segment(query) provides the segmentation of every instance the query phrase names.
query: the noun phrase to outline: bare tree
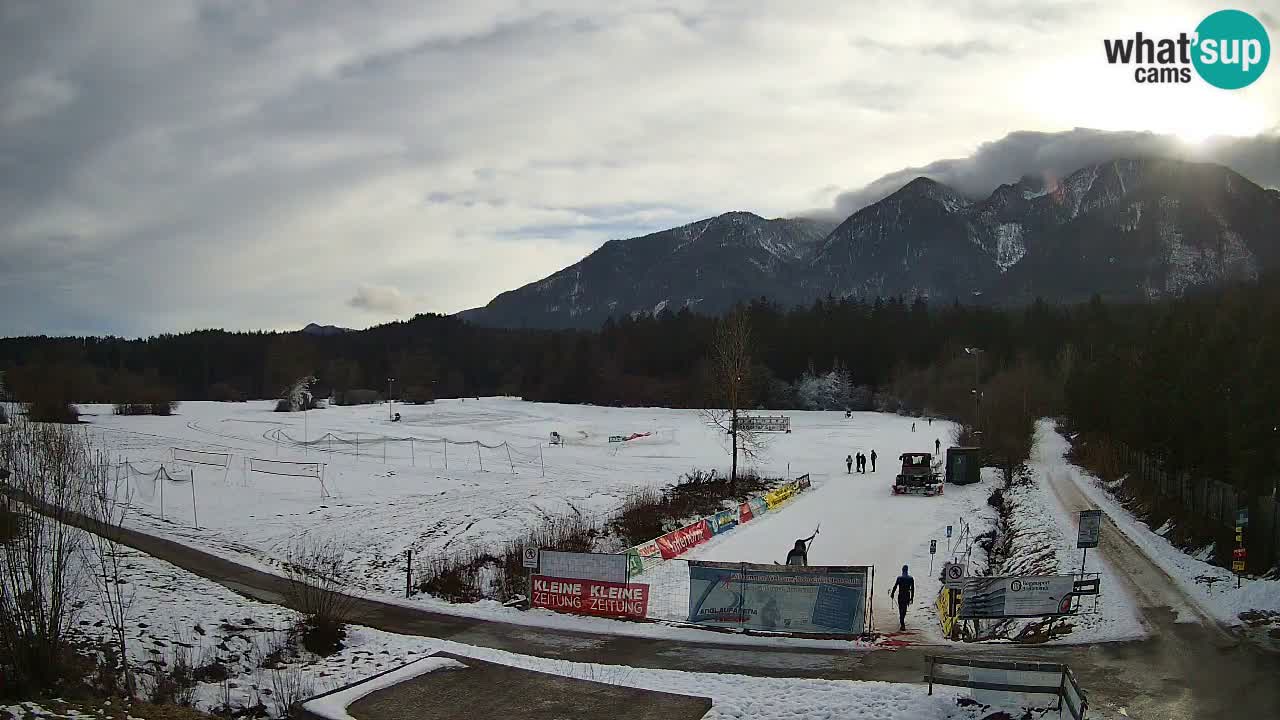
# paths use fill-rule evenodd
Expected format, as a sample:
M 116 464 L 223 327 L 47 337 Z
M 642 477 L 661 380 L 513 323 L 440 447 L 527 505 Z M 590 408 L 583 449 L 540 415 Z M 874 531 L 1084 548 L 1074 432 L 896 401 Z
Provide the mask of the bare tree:
M 120 466 L 110 464 L 106 453 L 94 451 L 94 462 L 86 474 L 85 514 L 98 525 L 94 533 L 88 533 L 85 556 L 85 563 L 92 575 L 99 605 L 109 626 L 121 667 L 125 693 L 132 697 L 137 691 L 128 658 L 126 628 L 130 618 L 134 595 L 132 585 L 123 581 L 123 548 L 116 540 L 120 535 L 129 506 L 129 493 L 127 477 L 122 478 Z
M 83 567 L 79 560 L 85 534 L 66 521 L 81 505 L 84 487 L 82 479 L 92 463 L 91 442 L 87 435 L 67 426 L 17 421 L 0 435 L 0 478 L 0 519 L 5 529 L 0 541 L 0 672 L 5 678 L 5 688 L 21 692 L 57 689 L 71 663 L 64 662 L 69 651 L 67 639 L 75 618 L 75 599 L 84 591 Z
M 714 406 L 703 411 L 705 417 L 714 425 L 729 435 L 732 459 L 730 477 L 730 491 L 736 493 L 739 454 L 748 459 L 755 459 L 764 449 L 764 435 L 752 427 L 741 422 L 741 411 L 748 400 L 752 381 L 752 335 L 749 317 L 741 307 L 718 322 L 710 356 L 711 380 L 708 397 Z

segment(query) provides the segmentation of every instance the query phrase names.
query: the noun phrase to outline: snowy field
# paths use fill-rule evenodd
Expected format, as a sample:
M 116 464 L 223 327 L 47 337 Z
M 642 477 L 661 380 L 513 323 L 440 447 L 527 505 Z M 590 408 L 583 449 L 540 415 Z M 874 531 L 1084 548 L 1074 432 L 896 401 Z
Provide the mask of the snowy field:
M 422 595 L 403 601 L 405 550 L 422 559 L 514 538 L 546 517 L 575 509 L 602 518 L 614 511 L 633 488 L 669 485 L 690 469 L 728 468 L 727 439 L 695 411 L 654 408 L 628 409 L 532 403 L 510 398 L 442 401 L 430 406 L 395 406 L 403 421 L 389 422 L 387 405 L 334 408 L 291 414 L 272 412 L 273 403 L 183 403 L 174 417 L 119 417 L 104 406 L 87 406 L 89 427 L 117 457 L 130 462 L 131 526 L 272 571 L 297 538 L 337 538 L 352 550 L 358 567 L 352 585 L 391 601 L 470 616 L 598 632 L 695 638 L 708 632 L 512 610 L 490 601 L 456 606 Z M 972 550 L 974 536 L 989 529 L 991 480 L 965 487 L 948 485 L 942 497 L 893 496 L 890 491 L 899 453 L 933 451 L 935 439 L 948 447 L 952 425 L 880 413 L 791 412 L 793 433 L 772 435 L 755 469 L 769 476 L 812 475 L 814 487 L 786 506 L 694 548 L 685 559 L 769 563 L 782 561 L 795 539 L 820 531 L 810 550 L 810 564 L 874 566 L 873 617 L 877 631 L 896 631 L 896 604 L 886 595 L 902 565 L 909 565 L 917 583 L 917 600 L 907 617 L 908 642 L 943 642 L 932 603 L 942 562 Z M 650 617 L 677 621 L 686 619 L 688 591 L 687 567 L 683 559 L 664 563 L 635 581 L 651 584 Z M 1063 552 L 1063 571 L 1075 570 L 1066 552 L 1071 520 L 1041 492 L 1036 520 L 1056 530 L 1046 539 Z M 1108 607 L 1118 622 L 1089 621 L 1074 642 L 1140 635 L 1130 610 Z M 246 460 L 324 463 L 324 480 L 245 471 Z M 172 461 L 174 448 L 233 454 L 229 470 Z M 876 450 L 877 472 L 846 474 L 844 456 Z M 190 482 L 164 482 L 163 504 L 154 471 L 163 465 L 171 475 L 195 478 L 195 514 Z M 1052 451 L 1037 457 L 1037 470 L 1053 469 Z M 609 443 L 610 435 L 650 434 L 624 443 Z M 560 447 L 545 442 L 553 430 L 566 440 Z M 743 637 L 748 645 L 781 641 Z

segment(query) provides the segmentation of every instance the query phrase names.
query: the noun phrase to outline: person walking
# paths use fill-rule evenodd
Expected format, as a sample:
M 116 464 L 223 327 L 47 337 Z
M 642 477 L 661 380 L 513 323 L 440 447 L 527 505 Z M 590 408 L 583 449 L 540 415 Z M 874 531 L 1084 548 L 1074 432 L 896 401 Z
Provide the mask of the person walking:
M 867 461 L 867 457 L 864 453 L 859 453 L 859 472 L 860 472 L 865 474 L 866 470 Z
M 852 454 L 846 457 L 847 474 L 851 474 L 852 472 L 853 459 Z
M 935 438 L 935 454 L 940 454 L 940 439 Z
M 911 428 L 911 431 L 914 432 L 916 431 L 916 423 L 913 421 Z
M 913 601 L 914 593 L 914 579 L 908 574 L 908 565 L 903 565 L 902 573 L 896 580 L 889 593 L 891 598 L 896 597 L 898 603 L 900 620 L 900 630 L 905 630 L 905 616 L 908 608 Z
M 874 449 L 870 452 L 871 472 L 875 472 L 875 467 L 877 455 Z

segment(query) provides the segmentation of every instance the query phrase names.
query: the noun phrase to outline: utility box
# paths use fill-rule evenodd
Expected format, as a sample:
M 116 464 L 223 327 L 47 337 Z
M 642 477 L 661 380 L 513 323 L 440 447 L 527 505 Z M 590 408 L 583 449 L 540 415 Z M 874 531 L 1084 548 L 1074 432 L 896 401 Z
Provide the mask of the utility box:
M 981 448 L 975 447 L 949 447 L 946 453 L 945 482 L 962 485 L 977 483 L 980 481 L 981 459 Z

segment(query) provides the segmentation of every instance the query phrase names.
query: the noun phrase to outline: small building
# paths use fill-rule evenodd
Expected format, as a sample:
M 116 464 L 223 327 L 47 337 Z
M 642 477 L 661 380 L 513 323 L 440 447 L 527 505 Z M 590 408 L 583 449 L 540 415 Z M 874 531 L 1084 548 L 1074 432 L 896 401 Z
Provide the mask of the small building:
M 975 447 L 949 447 L 946 452 L 945 482 L 960 485 L 972 484 L 980 481 L 981 459 L 981 448 Z

